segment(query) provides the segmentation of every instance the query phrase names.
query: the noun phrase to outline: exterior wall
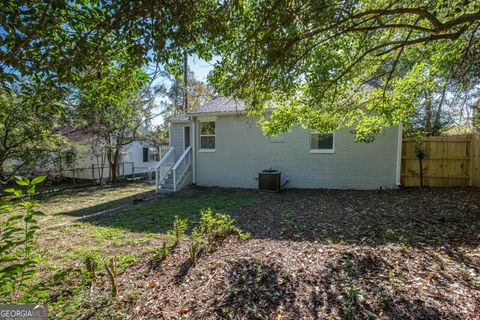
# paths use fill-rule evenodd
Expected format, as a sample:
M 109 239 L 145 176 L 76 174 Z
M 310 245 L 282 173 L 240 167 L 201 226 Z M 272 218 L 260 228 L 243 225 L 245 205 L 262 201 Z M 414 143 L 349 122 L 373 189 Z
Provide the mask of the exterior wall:
M 334 144 L 335 153 L 310 153 L 310 131 L 296 127 L 291 133 L 284 134 L 284 139 L 269 138 L 263 135 L 255 120 L 242 116 L 230 116 L 218 116 L 216 122 L 216 147 L 215 152 L 204 152 L 195 149 L 196 161 L 196 184 L 202 186 L 215 186 L 249 188 L 257 188 L 258 183 L 257 179 L 259 171 L 270 168 L 280 170 L 282 175 L 282 183 L 288 179 L 286 187 L 303 188 L 373 189 L 383 187 L 396 187 L 398 127 L 386 128 L 384 132 L 378 135 L 373 143 L 356 143 L 352 134 L 346 129 L 336 132 Z M 196 145 L 199 146 L 199 125 L 196 125 Z
M 91 145 L 89 140 L 85 141 L 72 143 L 72 144 L 76 151 L 76 155 L 75 164 L 70 166 L 66 164 L 63 164 L 63 171 L 61 174 L 65 177 L 75 178 L 80 179 L 92 179 L 92 171 L 91 167 L 93 163 L 91 153 Z
M 171 122 L 170 125 L 170 133 L 169 131 L 170 139 L 170 146 L 173 146 L 175 149 L 175 159 L 178 159 L 182 154 L 185 148 L 184 147 L 184 127 L 189 126 L 191 126 L 189 122 Z
M 125 174 L 127 175 L 132 174 L 132 162 L 134 167 L 134 173 L 138 174 L 156 171 L 155 168 L 158 162 L 148 157 L 149 161 L 143 163 L 143 148 L 152 146 L 149 142 L 135 141 L 130 144 L 126 146 L 123 152 L 122 162 L 126 162 L 125 169 Z

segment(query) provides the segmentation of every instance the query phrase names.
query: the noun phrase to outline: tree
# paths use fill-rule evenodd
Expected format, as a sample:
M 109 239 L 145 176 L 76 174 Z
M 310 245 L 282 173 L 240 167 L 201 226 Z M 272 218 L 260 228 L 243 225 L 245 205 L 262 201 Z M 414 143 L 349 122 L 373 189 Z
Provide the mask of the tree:
M 213 90 L 209 85 L 195 78 L 194 72 L 189 69 L 188 72 L 187 99 L 189 112 L 197 109 L 202 105 L 212 100 L 213 98 Z M 171 78 L 172 83 L 166 94 L 166 98 L 168 99 L 165 104 L 166 114 L 167 118 L 179 115 L 185 112 L 184 107 L 184 97 L 185 93 L 184 88 L 185 87 L 183 77 L 179 73 L 175 73 Z
M 225 7 L 213 0 L 203 0 L 199 1 L 183 0 L 167 2 L 142 0 L 138 1 L 125 0 L 113 1 L 68 1 L 64 0 L 52 1 L 4 0 L 0 5 L 0 42 L 2 46 L 0 53 L 0 80 L 4 83 L 19 75 L 29 75 L 41 73 L 43 77 L 53 79 L 60 83 L 70 83 L 78 80 L 77 75 L 115 59 L 118 51 L 128 52 L 130 67 L 140 67 L 152 63 L 178 65 L 182 61 L 184 53 L 196 52 L 207 59 L 211 56 L 209 39 L 214 37 L 212 31 L 221 30 L 222 17 Z
M 98 140 L 96 144 L 104 147 L 105 156 L 110 168 L 110 176 L 112 180 L 116 180 L 123 149 L 134 141 L 142 138 L 146 122 L 152 117 L 153 101 L 153 92 L 148 86 L 148 77 L 146 73 L 135 68 L 130 68 L 127 63 L 122 63 L 115 61 L 99 70 L 94 70 L 87 75 L 82 75 L 82 81 L 79 85 L 78 104 L 74 110 L 77 114 L 76 122 L 82 126 Z
M 348 126 L 355 132 L 357 140 L 368 141 L 385 126 L 407 122 L 428 95 L 447 83 L 449 87 L 469 95 L 474 91 L 480 74 L 479 3 L 473 0 L 450 1 L 404 0 L 295 1 L 273 0 L 247 1 L 182 0 L 170 2 L 150 1 L 45 1 L 7 0 L 2 3 L 0 13 L 0 40 L 4 46 L 0 53 L 2 83 L 17 75 L 38 74 L 61 83 L 75 82 L 78 75 L 113 61 L 118 51 L 126 51 L 130 67 L 139 68 L 152 62 L 170 67 L 180 64 L 185 54 L 194 53 L 209 61 L 213 54 L 221 56 L 211 80 L 223 95 L 244 99 L 252 115 L 259 116 L 265 132 L 271 134 L 287 131 L 296 123 L 322 131 L 328 131 Z M 275 111 L 266 115 L 262 111 L 275 106 Z
M 54 93 L 50 91 L 46 91 L 44 86 L 34 81 L 25 81 L 17 84 L 12 88 L 0 90 L 0 182 L 4 184 L 10 181 L 15 174 L 48 161 L 52 156 L 67 152 L 69 149 L 65 139 L 58 131 L 61 120 L 61 116 L 54 111 L 62 100 L 63 95 Z
M 341 2 L 331 0 L 315 1 L 288 1 L 266 0 L 239 3 L 226 20 L 228 36 L 218 41 L 216 47 L 223 57 L 210 80 L 226 95 L 245 99 L 252 114 L 260 116 L 265 132 L 271 134 L 287 131 L 297 122 L 308 128 L 326 131 L 348 126 L 355 132 L 357 140 L 368 141 L 385 126 L 408 122 L 418 106 L 424 105 L 429 93 L 438 92 L 448 83 L 450 87 L 470 94 L 479 78 L 480 24 L 479 1 L 383 1 L 360 0 Z M 262 113 L 267 107 L 280 107 L 267 116 Z

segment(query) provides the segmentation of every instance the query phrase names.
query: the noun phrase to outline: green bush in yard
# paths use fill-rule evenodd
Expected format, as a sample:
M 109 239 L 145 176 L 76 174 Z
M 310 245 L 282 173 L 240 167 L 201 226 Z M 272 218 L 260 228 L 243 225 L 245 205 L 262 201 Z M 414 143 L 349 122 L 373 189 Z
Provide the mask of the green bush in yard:
M 193 265 L 195 265 L 199 254 L 208 246 L 213 244 L 216 240 L 221 240 L 233 235 L 237 235 L 241 239 L 245 239 L 249 238 L 249 234 L 241 231 L 234 223 L 235 221 L 231 216 L 221 213 L 213 213 L 212 209 L 209 209 L 201 211 L 200 223 L 192 232 L 192 241 L 190 251 L 190 258 Z
M 30 180 L 27 178 L 17 177 L 16 180 L 17 187 L 8 188 L 3 191 L 9 195 L 9 197 L 2 195 L 0 202 L 0 276 L 1 281 L 0 285 L 0 299 L 4 302 L 16 302 L 21 301 L 22 295 L 32 289 L 28 286 L 29 281 L 33 278 L 36 272 L 37 264 L 37 258 L 35 252 L 35 234 L 39 229 L 36 217 L 45 215 L 42 211 L 37 210 L 39 203 L 32 201 L 29 197 L 35 193 L 36 185 L 44 181 L 46 176 L 40 176 Z
M 168 230 L 166 234 L 166 238 L 162 245 L 158 250 L 158 251 L 153 259 L 161 263 L 168 255 L 178 244 L 180 240 L 185 234 L 188 227 L 188 223 L 186 219 L 181 219 L 175 215 L 173 223 L 173 230 Z
M 244 236 L 243 232 L 239 228 L 235 226 L 233 218 L 227 214 L 217 213 L 214 214 L 211 209 L 202 210 L 201 214 L 200 223 L 198 227 L 200 233 L 206 236 L 207 242 L 210 245 L 216 240 L 224 239 L 232 235 Z

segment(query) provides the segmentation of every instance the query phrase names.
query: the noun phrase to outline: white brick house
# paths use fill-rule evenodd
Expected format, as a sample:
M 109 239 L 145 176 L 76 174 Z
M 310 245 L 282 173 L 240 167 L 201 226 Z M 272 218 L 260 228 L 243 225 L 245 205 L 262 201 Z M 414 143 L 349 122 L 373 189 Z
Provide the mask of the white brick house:
M 401 127 L 395 126 L 384 129 L 372 143 L 357 143 L 348 128 L 329 134 L 321 134 L 297 127 L 290 132 L 273 137 L 264 136 L 255 119 L 247 117 L 245 108 L 242 102 L 222 98 L 218 98 L 194 111 L 187 113 L 170 121 L 170 149 L 157 168 L 157 190 L 174 191 L 189 185 L 249 188 L 257 188 L 259 171 L 270 168 L 281 171 L 282 183 L 288 180 L 286 187 L 307 188 L 373 189 L 383 187 L 389 188 L 398 186 L 400 179 L 401 139 Z

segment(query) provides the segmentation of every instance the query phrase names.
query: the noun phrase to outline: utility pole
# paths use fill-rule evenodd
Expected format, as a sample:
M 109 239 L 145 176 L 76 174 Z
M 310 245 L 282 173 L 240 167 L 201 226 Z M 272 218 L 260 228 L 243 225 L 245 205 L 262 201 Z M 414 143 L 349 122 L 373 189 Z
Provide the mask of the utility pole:
M 184 77 L 184 112 L 188 112 L 188 56 L 186 51 L 185 50 L 184 55 L 183 75 Z

